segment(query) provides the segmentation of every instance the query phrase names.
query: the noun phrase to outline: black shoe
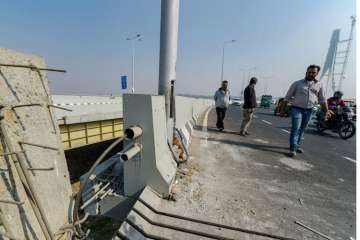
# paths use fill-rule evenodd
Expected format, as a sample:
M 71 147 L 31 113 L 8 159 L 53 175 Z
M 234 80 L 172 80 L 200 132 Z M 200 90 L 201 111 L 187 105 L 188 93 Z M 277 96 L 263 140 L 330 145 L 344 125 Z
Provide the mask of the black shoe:
M 218 129 L 220 132 L 224 130 L 224 128 L 218 128 Z
M 292 157 L 296 157 L 296 151 L 290 151 L 288 154 L 288 156 L 294 158 Z
M 299 153 L 304 153 L 304 150 L 302 148 L 298 148 L 296 152 Z
M 244 136 L 245 138 L 246 134 L 242 131 L 241 130 L 239 134 L 241 135 L 239 136 Z
M 245 131 L 245 133 L 244 131 L 245 135 L 251 135 L 249 132 Z

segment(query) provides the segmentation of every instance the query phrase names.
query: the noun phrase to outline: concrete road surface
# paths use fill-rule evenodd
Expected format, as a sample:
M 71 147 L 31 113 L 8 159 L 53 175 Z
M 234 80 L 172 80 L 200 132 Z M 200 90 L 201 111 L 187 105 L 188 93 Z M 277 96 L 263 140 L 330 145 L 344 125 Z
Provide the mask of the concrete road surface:
M 191 157 L 185 169 L 188 174 L 178 182 L 177 203 L 172 206 L 164 207 L 168 211 L 229 225 L 300 239 L 325 239 L 294 222 L 297 221 L 333 239 L 355 239 L 355 206 L 355 172 L 356 168 L 355 151 L 355 137 L 349 140 L 343 140 L 331 132 L 319 135 L 311 128 L 306 132 L 303 147 L 306 153 L 300 154 L 294 159 L 287 157 L 290 122 L 290 118 L 282 118 L 273 116 L 271 111 L 267 110 L 257 109 L 250 129 L 251 135 L 244 138 L 238 134 L 242 117 L 241 108 L 237 106 L 231 106 L 227 113 L 225 121 L 225 129 L 222 133 L 215 129 L 216 114 L 213 109 L 204 116 L 194 132 L 190 149 Z M 254 236 L 243 234 L 238 239 L 259 239 Z

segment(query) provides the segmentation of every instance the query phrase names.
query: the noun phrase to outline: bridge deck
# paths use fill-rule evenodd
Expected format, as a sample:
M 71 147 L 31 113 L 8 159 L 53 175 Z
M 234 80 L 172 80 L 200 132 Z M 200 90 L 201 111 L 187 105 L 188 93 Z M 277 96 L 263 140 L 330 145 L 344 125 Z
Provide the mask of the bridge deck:
M 317 135 L 310 128 L 305 137 L 304 147 L 306 152 L 295 159 L 287 157 L 289 130 L 289 119 L 274 117 L 269 110 L 258 110 L 251 128 L 252 136 L 242 138 L 238 133 L 241 117 L 240 107 L 231 107 L 227 114 L 225 125 L 226 131 L 218 132 L 215 128 L 215 114 L 213 110 L 205 117 L 203 123 L 194 132 L 191 145 L 191 158 L 180 172 L 176 189 L 176 203 L 163 200 L 155 201 L 149 197 L 148 201 L 154 203 L 153 207 L 166 212 L 252 230 L 299 239 L 321 239 L 318 235 L 296 224 L 296 220 L 334 239 L 346 239 L 355 238 L 355 162 L 349 160 L 355 157 L 355 138 L 345 141 L 332 134 Z M 158 227 L 148 228 L 147 224 L 137 213 L 133 212 L 128 216 L 156 235 L 166 234 L 169 239 L 177 239 L 182 236 L 178 231 L 167 231 Z M 217 233 L 232 239 L 271 239 L 243 233 L 235 233 L 220 229 Z M 206 227 L 189 222 L 182 223 L 182 227 L 193 228 L 199 231 L 212 232 Z M 155 221 L 164 221 L 162 216 L 153 216 Z M 170 225 L 173 220 L 165 219 Z M 147 198 L 145 192 L 141 197 Z M 193 239 L 209 239 L 197 237 Z M 173 224 L 179 224 L 174 219 Z

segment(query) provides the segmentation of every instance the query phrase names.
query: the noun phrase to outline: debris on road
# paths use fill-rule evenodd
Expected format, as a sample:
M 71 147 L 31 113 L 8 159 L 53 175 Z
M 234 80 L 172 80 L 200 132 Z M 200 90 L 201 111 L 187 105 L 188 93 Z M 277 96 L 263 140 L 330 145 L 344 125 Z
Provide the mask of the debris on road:
M 298 221 L 295 221 L 295 223 L 313 232 L 314 233 L 315 233 L 329 240 L 335 240 L 326 235 L 314 229 L 309 227 L 302 223 Z

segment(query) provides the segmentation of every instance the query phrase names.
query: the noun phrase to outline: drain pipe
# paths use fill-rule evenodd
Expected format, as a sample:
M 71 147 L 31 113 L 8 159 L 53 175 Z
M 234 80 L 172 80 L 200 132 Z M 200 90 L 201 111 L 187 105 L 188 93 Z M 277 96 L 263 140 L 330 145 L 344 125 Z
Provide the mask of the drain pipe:
M 168 139 L 172 140 L 173 132 L 174 120 L 170 116 L 170 108 L 171 102 L 170 98 L 171 92 L 170 84 L 171 80 L 176 79 L 176 71 L 177 49 L 178 33 L 179 11 L 179 0 L 161 0 L 161 22 L 160 45 L 159 75 L 158 95 L 165 95 L 165 108 L 167 124 L 168 134 Z

